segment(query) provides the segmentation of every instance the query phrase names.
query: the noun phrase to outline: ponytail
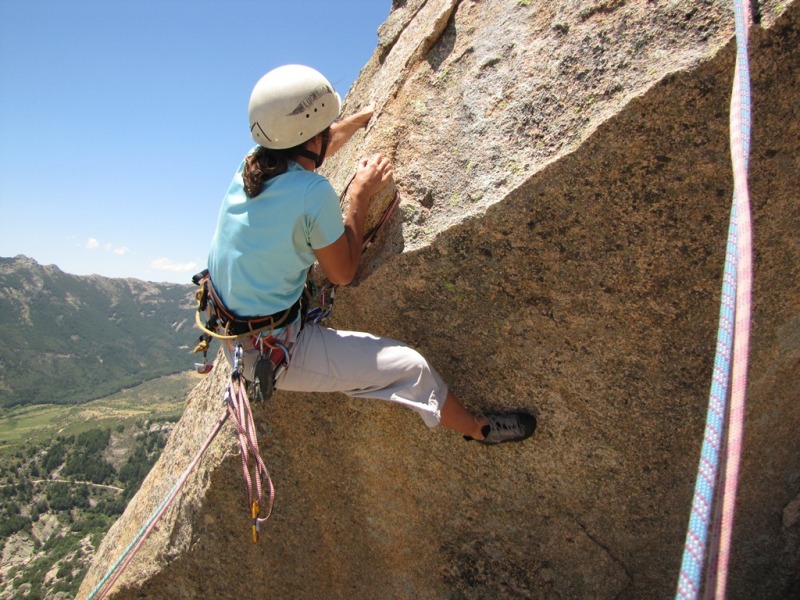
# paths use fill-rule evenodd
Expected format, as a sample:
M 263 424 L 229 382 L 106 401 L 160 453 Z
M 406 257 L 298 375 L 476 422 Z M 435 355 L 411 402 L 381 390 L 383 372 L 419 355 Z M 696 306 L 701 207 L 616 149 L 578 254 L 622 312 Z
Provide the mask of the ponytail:
M 272 150 L 259 146 L 256 151 L 246 157 L 243 172 L 244 191 L 251 198 L 257 196 L 262 190 L 267 181 L 286 172 L 288 168 L 288 162 L 292 157 L 293 153 L 289 150 Z
M 305 148 L 306 142 L 293 148 L 276 150 L 258 146 L 256 150 L 246 157 L 243 172 L 244 189 L 247 196 L 252 198 L 260 194 L 265 184 L 271 179 L 286 172 L 288 168 L 288 162 L 302 156 L 315 161 L 315 165 L 318 169 L 324 160 L 331 136 L 330 126 L 318 135 L 322 135 L 322 152 L 318 155 Z

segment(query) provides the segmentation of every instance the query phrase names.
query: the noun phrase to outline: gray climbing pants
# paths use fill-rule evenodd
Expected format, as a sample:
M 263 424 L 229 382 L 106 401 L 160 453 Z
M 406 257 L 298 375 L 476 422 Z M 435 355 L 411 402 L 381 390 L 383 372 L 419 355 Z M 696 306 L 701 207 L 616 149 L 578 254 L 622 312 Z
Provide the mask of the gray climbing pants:
M 308 323 L 299 331 L 299 322 L 286 328 L 279 336 L 289 350 L 289 366 L 277 377 L 276 386 L 278 390 L 301 392 L 341 392 L 352 397 L 380 399 L 395 402 L 408 407 L 417 412 L 428 427 L 434 427 L 439 424 L 442 410 L 448 391 L 446 383 L 422 355 L 402 342 L 365 333 L 333 330 L 318 324 Z M 244 345 L 244 376 L 249 379 L 258 353 L 249 340 Z M 226 347 L 226 357 L 232 361 L 230 349 Z

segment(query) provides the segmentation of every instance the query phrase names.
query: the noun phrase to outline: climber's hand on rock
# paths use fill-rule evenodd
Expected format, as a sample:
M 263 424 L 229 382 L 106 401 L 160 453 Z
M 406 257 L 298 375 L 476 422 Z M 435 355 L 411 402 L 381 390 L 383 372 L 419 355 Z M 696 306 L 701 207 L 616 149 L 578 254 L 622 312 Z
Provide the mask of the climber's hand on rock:
M 392 165 L 389 159 L 380 154 L 375 154 L 371 156 L 363 158 L 359 161 L 356 174 L 353 183 L 353 196 L 361 199 L 365 202 L 388 184 L 391 179 L 393 174 Z
M 366 106 L 356 113 L 352 115 L 353 120 L 357 123 L 359 127 L 366 128 L 372 118 L 374 114 L 374 105 L 375 104 L 371 103 Z
M 359 129 L 366 128 L 374 115 L 374 105 L 370 103 L 359 111 L 332 123 L 330 127 L 330 139 L 327 154 L 327 156 L 331 156 L 338 152 L 338 150 L 344 146 Z

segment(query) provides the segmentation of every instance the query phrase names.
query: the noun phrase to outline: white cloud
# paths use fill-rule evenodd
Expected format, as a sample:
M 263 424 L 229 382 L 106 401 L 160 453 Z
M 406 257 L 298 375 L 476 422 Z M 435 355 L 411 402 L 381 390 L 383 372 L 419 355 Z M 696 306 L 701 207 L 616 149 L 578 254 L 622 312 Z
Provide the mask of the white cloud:
M 190 272 L 197 269 L 198 265 L 195 262 L 179 263 L 164 257 L 153 260 L 150 264 L 151 268 L 160 271 L 165 271 L 179 273 L 186 272 Z
M 84 246 L 87 249 L 92 250 L 103 247 L 101 248 L 108 252 L 113 252 L 113 254 L 120 256 L 124 255 L 130 252 L 130 248 L 126 246 L 119 246 L 115 247 L 111 242 L 101 244 L 99 240 L 95 238 L 89 238 L 86 242 Z

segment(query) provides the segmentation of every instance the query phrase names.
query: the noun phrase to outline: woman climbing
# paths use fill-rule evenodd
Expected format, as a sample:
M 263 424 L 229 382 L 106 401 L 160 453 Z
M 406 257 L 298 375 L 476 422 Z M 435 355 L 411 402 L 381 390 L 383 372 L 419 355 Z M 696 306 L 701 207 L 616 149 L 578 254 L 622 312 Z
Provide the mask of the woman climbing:
M 245 157 L 223 200 L 208 259 L 209 286 L 226 330 L 238 335 L 259 329 L 262 333 L 243 337 L 243 376 L 251 381 L 260 376 L 261 357 L 276 351 L 287 368 L 281 370 L 275 382 L 276 389 L 303 392 L 343 392 L 349 396 L 390 400 L 414 409 L 429 428 L 440 425 L 462 433 L 466 439 L 491 444 L 524 440 L 535 432 L 536 419 L 525 413 L 474 415 L 463 407 L 425 357 L 401 342 L 364 333 L 334 330 L 313 322 L 302 323 L 301 301 L 308 270 L 316 261 L 331 284 L 346 285 L 354 278 L 361 254 L 365 218 L 371 197 L 382 189 L 393 176 L 390 161 L 378 153 L 360 160 L 350 188 L 350 203 L 343 219 L 338 196 L 328 181 L 314 170 L 345 144 L 358 129 L 366 126 L 374 113 L 370 107 L 338 121 L 341 99 L 323 75 L 307 66 L 287 65 L 270 71 L 256 83 L 249 102 L 250 133 L 257 146 Z M 226 355 L 233 364 L 231 347 L 226 349 Z

